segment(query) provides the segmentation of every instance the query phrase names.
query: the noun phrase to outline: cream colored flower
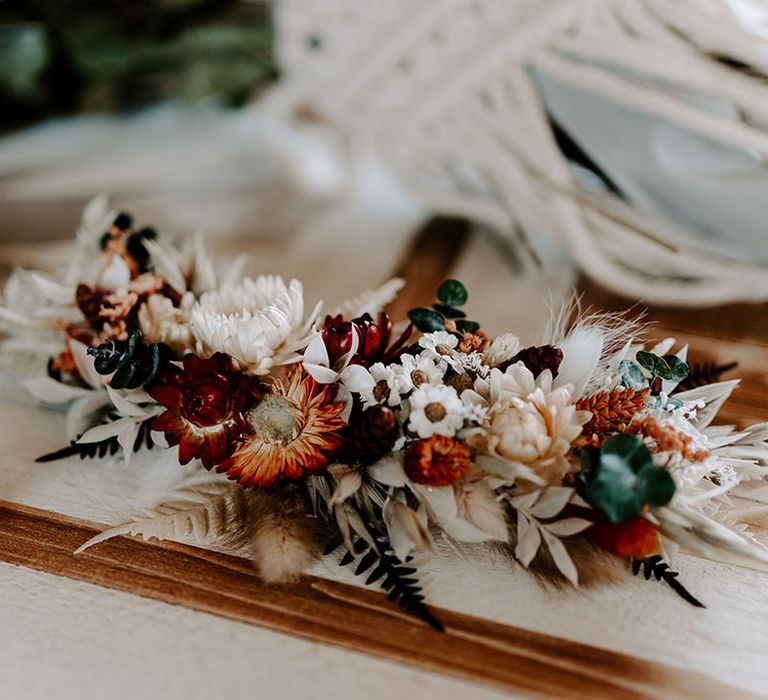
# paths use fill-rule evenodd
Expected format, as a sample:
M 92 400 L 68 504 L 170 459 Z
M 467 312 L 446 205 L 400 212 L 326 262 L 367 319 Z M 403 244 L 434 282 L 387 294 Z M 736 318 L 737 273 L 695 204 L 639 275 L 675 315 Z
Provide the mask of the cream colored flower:
M 151 294 L 140 307 L 138 313 L 138 323 L 146 341 L 152 343 L 162 342 L 170 346 L 175 353 L 180 356 L 193 349 L 195 342 L 189 324 L 190 310 L 194 302 L 194 295 L 188 292 L 183 295 L 178 307 L 174 306 L 170 298 L 159 294 Z
M 409 429 L 417 434 L 422 438 L 427 438 L 437 434 L 452 437 L 463 426 L 466 410 L 455 389 L 449 386 L 441 385 L 422 384 L 410 397 Z
M 197 352 L 206 358 L 216 352 L 223 352 L 232 356 L 239 369 L 255 375 L 268 374 L 273 367 L 300 361 L 300 352 L 311 341 L 311 327 L 319 311 L 318 306 L 306 320 L 304 314 L 303 288 L 299 281 L 293 280 L 287 285 L 280 276 L 262 275 L 254 279 L 245 278 L 240 284 L 224 287 L 220 291 L 204 293 L 190 312 L 190 326 L 196 341 Z
M 513 358 L 519 352 L 521 344 L 518 337 L 511 333 L 505 333 L 494 338 L 483 353 L 483 361 L 491 367 L 495 367 Z
M 492 371 L 490 381 L 490 395 L 492 400 L 489 416 L 487 443 L 488 453 L 514 465 L 526 466 L 547 483 L 558 483 L 571 467 L 567 457 L 573 443 L 581 433 L 581 427 L 590 417 L 591 413 L 577 410 L 573 402 L 572 387 L 565 386 L 551 391 L 551 374 L 546 370 L 535 381 L 530 371 L 521 364 L 516 364 L 503 374 L 497 370 Z

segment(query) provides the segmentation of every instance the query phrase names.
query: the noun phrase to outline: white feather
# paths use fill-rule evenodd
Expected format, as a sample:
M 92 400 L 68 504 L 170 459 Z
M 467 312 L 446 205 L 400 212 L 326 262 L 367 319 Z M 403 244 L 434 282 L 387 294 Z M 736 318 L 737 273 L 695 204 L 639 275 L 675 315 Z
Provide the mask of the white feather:
M 581 396 L 588 385 L 598 366 L 604 347 L 604 339 L 603 334 L 599 328 L 583 325 L 579 325 L 570 332 L 559 345 L 563 355 L 558 374 L 553 383 L 553 387 L 557 388 L 569 384 L 574 386 L 574 396 Z

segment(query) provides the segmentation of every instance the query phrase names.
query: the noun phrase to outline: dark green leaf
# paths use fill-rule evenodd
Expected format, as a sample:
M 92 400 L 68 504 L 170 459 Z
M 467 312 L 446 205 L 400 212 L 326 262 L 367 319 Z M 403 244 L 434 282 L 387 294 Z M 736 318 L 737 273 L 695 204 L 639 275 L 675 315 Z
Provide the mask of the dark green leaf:
M 450 279 L 443 282 L 438 289 L 437 294 L 439 301 L 448 306 L 455 307 L 464 305 L 467 301 L 468 295 L 466 288 L 460 281 Z
M 638 437 L 628 434 L 619 434 L 608 440 L 597 454 L 588 451 L 582 454 L 588 455 L 586 464 L 587 498 L 614 523 L 621 523 L 637 515 L 645 502 L 648 495 L 661 499 L 665 496 L 667 487 L 656 474 L 652 474 L 647 470 L 654 469 L 649 450 Z M 640 474 L 644 474 L 641 481 Z
M 433 332 L 445 329 L 445 320 L 442 314 L 430 309 L 422 308 L 415 308 L 408 311 L 408 317 L 417 329 L 423 332 Z
M 472 333 L 476 332 L 480 327 L 479 323 L 462 319 L 457 321 L 456 322 L 456 326 L 459 331 L 467 332 Z
M 466 314 L 462 311 L 453 307 L 442 304 L 437 303 L 433 304 L 433 308 L 439 313 L 443 315 L 447 318 L 452 318 L 457 319 L 466 317 Z
M 603 512 L 610 521 L 615 524 L 622 523 L 638 514 L 642 506 L 642 500 L 638 492 L 635 488 L 636 476 L 627 470 L 621 469 L 615 473 L 610 469 L 601 468 L 599 475 L 588 485 L 587 494 L 590 502 Z M 629 484 L 625 480 L 627 476 L 632 480 Z
M 638 437 L 625 433 L 616 435 L 606 441 L 601 450 L 601 459 L 609 455 L 615 455 L 623 459 L 632 470 L 636 473 L 647 465 L 652 464 L 652 460 L 650 452 L 645 444 Z
M 666 360 L 652 353 L 645 351 L 637 351 L 636 358 L 638 364 L 650 372 L 654 375 L 666 380 L 671 380 L 673 377 L 672 371 Z
M 646 378 L 643 374 L 639 366 L 630 360 L 624 359 L 619 364 L 619 371 L 622 379 L 622 383 L 624 387 L 640 389 L 646 386 L 647 382 Z
M 637 488 L 642 497 L 642 500 L 652 506 L 657 507 L 665 505 L 670 501 L 675 492 L 676 487 L 673 479 L 669 472 L 664 468 L 653 466 L 647 466 L 640 471 L 637 476 Z
M 689 374 L 689 368 L 686 362 L 674 355 L 665 355 L 662 359 L 667 363 L 672 373 L 672 379 L 678 383 L 686 379 Z

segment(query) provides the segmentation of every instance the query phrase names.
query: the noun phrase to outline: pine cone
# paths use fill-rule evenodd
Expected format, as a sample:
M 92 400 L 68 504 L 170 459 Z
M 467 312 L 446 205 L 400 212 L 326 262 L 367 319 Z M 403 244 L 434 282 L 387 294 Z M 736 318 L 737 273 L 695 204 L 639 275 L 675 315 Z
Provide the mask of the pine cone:
M 583 426 L 582 433 L 587 439 L 587 443 L 592 446 L 599 446 L 603 440 L 612 434 L 626 429 L 638 412 L 645 408 L 650 389 L 646 388 L 640 389 L 618 387 L 609 392 L 599 392 L 590 396 L 583 397 L 576 402 L 576 409 L 592 412 L 592 418 Z
M 514 357 L 500 365 L 499 368 L 503 373 L 510 366 L 522 361 L 525 366 L 531 371 L 534 377 L 538 377 L 542 372 L 548 369 L 551 371 L 553 378 L 557 377 L 559 369 L 563 356 L 562 350 L 552 345 L 545 345 L 541 346 L 530 346 L 519 351 Z
M 394 412 L 390 408 L 383 406 L 372 406 L 366 409 L 354 413 L 350 423 L 350 439 L 354 458 L 365 464 L 373 463 L 390 451 L 398 435 L 398 427 Z

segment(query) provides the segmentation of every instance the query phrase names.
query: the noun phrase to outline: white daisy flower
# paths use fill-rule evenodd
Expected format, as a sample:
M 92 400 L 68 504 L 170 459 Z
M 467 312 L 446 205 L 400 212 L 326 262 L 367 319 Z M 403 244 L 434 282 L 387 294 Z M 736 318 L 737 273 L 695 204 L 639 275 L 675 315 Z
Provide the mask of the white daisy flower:
M 265 375 L 275 366 L 298 362 L 301 358 L 300 351 L 306 347 L 311 338 L 311 327 L 319 312 L 319 304 L 308 318 L 304 318 L 303 288 L 299 280 L 293 280 L 287 285 L 280 276 L 262 275 L 254 279 L 245 278 L 240 284 L 223 287 L 219 292 L 205 292 L 192 309 L 190 315 L 190 326 L 196 341 L 197 352 L 205 358 L 219 351 L 232 356 L 239 369 L 254 375 Z
M 423 438 L 427 438 L 437 434 L 452 437 L 463 425 L 466 414 L 466 410 L 455 389 L 446 385 L 440 385 L 422 384 L 410 397 L 409 429 Z
M 400 363 L 402 367 L 404 382 L 408 384 L 409 390 L 417 388 L 423 384 L 436 384 L 441 383 L 446 369 L 440 365 L 431 357 L 422 354 L 415 356 L 408 354 L 403 354 L 400 358 Z
M 370 367 L 369 372 L 372 381 L 369 387 L 360 394 L 365 406 L 378 404 L 393 407 L 401 404 L 401 396 L 411 390 L 404 378 L 404 374 L 400 365 L 392 365 L 386 366 L 381 363 L 376 363 Z
M 424 349 L 420 355 L 431 358 L 443 366 L 450 365 L 456 372 L 463 373 L 463 367 L 457 350 L 455 349 L 458 343 L 458 338 L 454 335 L 445 331 L 436 331 L 436 332 L 425 334 L 420 337 L 418 343 Z

